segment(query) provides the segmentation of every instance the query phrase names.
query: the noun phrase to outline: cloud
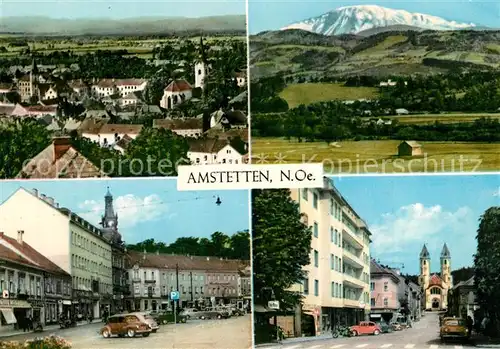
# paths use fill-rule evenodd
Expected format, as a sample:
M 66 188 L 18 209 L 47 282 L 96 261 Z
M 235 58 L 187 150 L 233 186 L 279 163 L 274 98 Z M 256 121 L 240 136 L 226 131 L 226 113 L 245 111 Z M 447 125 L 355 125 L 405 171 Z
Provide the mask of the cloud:
M 396 255 L 403 256 L 405 260 L 411 253 L 411 259 L 417 259 L 423 244 L 426 243 L 431 253 L 440 250 L 445 241 L 452 251 L 452 255 L 459 256 L 463 253 L 469 259 L 475 249 L 470 246 L 474 244 L 475 232 L 477 228 L 477 216 L 467 207 L 462 207 L 453 212 L 444 210 L 442 206 L 438 205 L 427 207 L 420 203 L 416 203 L 401 207 L 395 212 L 381 215 L 380 223 L 371 226 L 372 235 L 372 254 L 377 257 L 381 255 L 393 255 L 395 261 Z
M 118 224 L 119 228 L 127 228 L 132 227 L 142 222 L 150 221 L 154 221 L 166 216 L 171 219 L 176 214 L 169 212 L 169 207 L 161 201 L 159 197 L 155 194 L 143 197 L 139 197 L 132 194 L 116 197 L 113 202 L 115 211 L 118 216 Z M 91 222 L 95 224 L 99 223 L 104 212 L 105 205 L 103 200 L 86 200 L 78 206 L 82 213 L 80 215 Z
M 495 190 L 494 190 L 492 195 L 495 197 L 500 197 L 500 187 L 499 187 Z

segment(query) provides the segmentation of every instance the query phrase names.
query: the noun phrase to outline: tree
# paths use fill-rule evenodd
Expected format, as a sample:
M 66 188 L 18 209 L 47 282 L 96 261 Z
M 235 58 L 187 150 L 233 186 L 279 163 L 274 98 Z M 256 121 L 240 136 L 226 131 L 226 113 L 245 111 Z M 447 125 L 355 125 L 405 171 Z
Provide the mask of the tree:
M 478 244 L 477 251 L 474 258 L 475 274 L 475 284 L 477 288 L 477 299 L 481 308 L 484 309 L 490 320 L 490 325 L 488 329 L 490 334 L 500 336 L 500 289 L 498 286 L 500 283 L 500 207 L 490 207 L 481 217 L 476 239 Z
M 252 216 L 253 279 L 255 304 L 265 304 L 267 300 L 264 290 L 271 288 L 276 298 L 283 304 L 283 308 L 289 308 L 301 303 L 301 295 L 287 290 L 293 285 L 302 282 L 307 274 L 301 268 L 310 263 L 310 254 L 312 234 L 310 228 L 303 223 L 298 204 L 292 200 L 288 189 L 281 189 L 277 190 L 252 190 L 252 205 L 253 209 Z
M 127 148 L 125 156 L 127 162 L 126 166 L 130 176 L 136 176 L 140 177 L 149 176 L 175 176 L 177 173 L 177 166 L 190 164 L 187 154 L 189 147 L 186 139 L 175 134 L 171 130 L 146 127 L 142 129 L 141 133 L 130 144 Z
M 30 160 L 44 149 L 50 144 L 50 133 L 44 126 L 39 124 L 35 119 L 22 119 L 9 122 L 4 124 L 0 124 L 0 178 L 14 178 L 21 170 L 26 161 Z

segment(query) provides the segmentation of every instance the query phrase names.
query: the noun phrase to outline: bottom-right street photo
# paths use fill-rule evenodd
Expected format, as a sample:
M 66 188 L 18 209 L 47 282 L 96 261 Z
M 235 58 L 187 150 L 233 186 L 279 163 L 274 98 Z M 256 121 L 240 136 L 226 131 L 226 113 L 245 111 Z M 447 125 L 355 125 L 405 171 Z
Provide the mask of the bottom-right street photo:
M 253 190 L 252 198 L 253 301 L 255 346 L 259 348 L 310 349 L 392 348 L 396 349 L 481 348 L 500 348 L 500 175 L 467 175 L 360 177 L 327 177 L 322 188 L 297 189 Z

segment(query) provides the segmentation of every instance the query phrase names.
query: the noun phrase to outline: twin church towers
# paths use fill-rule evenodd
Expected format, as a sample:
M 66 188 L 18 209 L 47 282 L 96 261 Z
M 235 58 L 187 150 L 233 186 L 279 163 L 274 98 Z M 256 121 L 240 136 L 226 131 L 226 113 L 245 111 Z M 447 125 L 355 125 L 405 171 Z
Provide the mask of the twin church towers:
M 452 288 L 453 284 L 451 272 L 451 254 L 445 242 L 440 257 L 440 274 L 435 273 L 431 274 L 431 258 L 425 243 L 420 254 L 420 268 L 419 283 L 422 288 L 424 297 L 424 308 L 427 310 L 431 310 L 438 311 L 447 309 L 448 305 L 448 291 Z

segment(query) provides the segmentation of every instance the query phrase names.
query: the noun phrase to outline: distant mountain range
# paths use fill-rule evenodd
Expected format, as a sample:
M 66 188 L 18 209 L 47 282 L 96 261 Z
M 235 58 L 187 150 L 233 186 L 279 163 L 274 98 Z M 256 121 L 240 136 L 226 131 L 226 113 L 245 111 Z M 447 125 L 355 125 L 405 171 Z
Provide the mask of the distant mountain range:
M 121 19 L 112 19 L 108 18 L 94 19 L 58 19 L 47 17 L 3 17 L 0 21 L 0 33 L 19 33 L 39 35 L 128 35 L 155 34 L 166 34 L 176 32 L 196 31 L 209 32 L 246 32 L 246 15 L 228 15 L 226 16 L 220 16 L 193 18 L 176 17 L 166 18 L 144 17 Z
M 392 9 L 376 5 L 360 5 L 356 6 L 349 6 L 337 8 L 336 10 L 286 26 L 281 30 L 294 29 L 300 29 L 319 34 L 328 35 L 359 34 L 357 35 L 365 36 L 381 32 L 385 28 L 392 27 L 392 31 L 396 26 L 400 29 L 420 31 L 425 30 L 451 30 L 474 29 L 486 29 L 473 23 L 461 23 L 454 21 L 449 21 L 439 17 L 420 13 L 413 13 L 403 10 Z

